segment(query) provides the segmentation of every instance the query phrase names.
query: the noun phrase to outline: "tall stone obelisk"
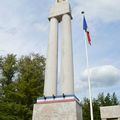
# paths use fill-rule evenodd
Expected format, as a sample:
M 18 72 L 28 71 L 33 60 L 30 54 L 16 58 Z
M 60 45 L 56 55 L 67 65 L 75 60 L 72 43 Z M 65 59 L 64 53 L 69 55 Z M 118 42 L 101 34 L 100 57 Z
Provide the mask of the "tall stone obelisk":
M 33 114 L 33 120 L 82 120 L 82 108 L 80 104 L 79 100 L 74 94 L 74 80 L 73 61 L 72 42 L 72 33 L 71 22 L 72 18 L 70 5 L 68 0 L 56 0 L 50 11 L 49 17 L 50 27 L 49 34 L 48 47 L 48 51 L 46 63 L 45 79 L 44 88 L 44 97 L 41 97 L 37 99 L 37 104 L 34 105 Z M 62 25 L 62 46 L 61 73 L 61 95 L 57 95 L 57 85 L 58 65 L 58 25 L 61 21 Z
M 49 42 L 48 49 L 48 53 L 46 65 L 45 83 L 44 91 L 44 95 L 47 96 L 56 95 L 56 90 L 57 90 L 56 86 L 57 80 L 57 72 L 58 64 L 57 66 L 58 58 L 58 23 L 62 22 L 62 63 L 61 67 L 62 75 L 61 73 L 62 82 L 61 86 L 62 90 L 61 89 L 61 94 L 65 93 L 63 94 L 69 95 L 74 94 L 74 78 L 73 65 L 73 61 L 72 44 L 72 38 L 71 23 L 71 19 L 72 19 L 70 6 L 68 1 L 66 0 L 56 0 L 56 2 L 54 6 L 51 9 L 49 17 L 50 25 Z

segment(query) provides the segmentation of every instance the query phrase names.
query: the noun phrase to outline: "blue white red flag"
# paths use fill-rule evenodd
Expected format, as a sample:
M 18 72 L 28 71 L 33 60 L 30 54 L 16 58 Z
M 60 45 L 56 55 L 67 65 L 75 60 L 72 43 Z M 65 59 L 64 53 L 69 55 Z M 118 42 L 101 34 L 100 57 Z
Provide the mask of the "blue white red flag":
M 85 17 L 84 15 L 83 22 L 83 30 L 85 30 L 88 41 L 88 42 L 91 46 L 91 41 L 90 34 L 88 30 L 87 22 L 86 21 Z

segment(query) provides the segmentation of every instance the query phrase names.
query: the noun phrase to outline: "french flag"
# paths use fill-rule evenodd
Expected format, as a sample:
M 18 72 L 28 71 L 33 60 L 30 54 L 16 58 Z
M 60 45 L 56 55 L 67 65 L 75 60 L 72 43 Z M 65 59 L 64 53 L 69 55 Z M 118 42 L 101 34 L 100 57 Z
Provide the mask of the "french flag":
M 84 15 L 83 22 L 83 30 L 85 30 L 88 41 L 88 42 L 91 46 L 91 41 L 90 34 L 88 30 L 87 22 L 86 21 L 85 17 Z

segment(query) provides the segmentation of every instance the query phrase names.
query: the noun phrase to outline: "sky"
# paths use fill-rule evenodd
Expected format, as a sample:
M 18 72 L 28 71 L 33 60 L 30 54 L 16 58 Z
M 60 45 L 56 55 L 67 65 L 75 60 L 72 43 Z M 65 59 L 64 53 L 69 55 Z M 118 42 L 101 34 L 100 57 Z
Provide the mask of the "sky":
M 91 79 L 92 94 L 95 98 L 99 93 L 104 92 L 105 94 L 109 92 L 111 93 L 116 92 L 117 96 L 120 98 L 120 50 L 120 40 L 119 36 L 120 32 L 120 1 L 118 0 L 71 0 L 70 2 L 72 10 L 72 15 L 73 17 L 72 24 L 73 51 L 74 67 L 75 93 L 78 98 L 82 99 L 85 97 L 89 97 L 88 92 L 87 72 L 86 67 L 85 47 L 84 42 L 84 32 L 82 28 L 82 18 L 81 11 L 84 10 L 90 33 L 92 42 L 92 46 L 88 46 L 89 63 L 90 67 Z M 48 42 L 49 24 L 48 17 L 50 8 L 54 4 L 55 0 L 0 0 L 0 55 L 5 55 L 9 53 L 13 53 L 19 56 L 24 55 L 28 55 L 31 53 L 38 53 L 46 57 L 47 51 Z M 61 31 L 59 37 L 59 67 L 60 65 L 61 43 Z M 61 29 L 61 23 L 60 25 L 60 31 Z M 60 77 L 60 71 L 59 74 Z

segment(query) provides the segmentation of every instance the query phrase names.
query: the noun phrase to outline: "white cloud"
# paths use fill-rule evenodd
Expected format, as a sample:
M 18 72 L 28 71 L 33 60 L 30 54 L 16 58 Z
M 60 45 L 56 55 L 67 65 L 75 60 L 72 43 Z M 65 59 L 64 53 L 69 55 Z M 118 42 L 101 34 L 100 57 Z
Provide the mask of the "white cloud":
M 111 65 L 104 65 L 106 66 L 102 66 L 93 68 L 90 69 L 91 76 L 91 80 L 94 87 L 98 87 L 111 86 L 117 84 L 120 80 L 120 70 L 117 68 Z M 85 70 L 83 74 L 83 78 L 86 79 L 87 77 L 87 70 Z
M 119 16 L 120 10 L 120 6 L 119 8 L 120 2 L 119 0 L 114 0 L 116 1 L 112 0 L 75 0 L 74 3 L 73 11 L 74 15 L 78 17 L 79 15 L 80 17 L 80 13 L 83 9 L 86 12 L 87 16 L 88 19 L 94 21 L 92 20 L 97 19 L 99 21 L 108 22 L 112 22 L 120 20 L 120 14 Z
M 117 68 L 111 65 L 104 65 L 106 66 L 102 66 L 91 68 L 90 71 L 91 75 L 91 79 L 92 87 L 97 89 L 98 87 L 98 89 L 101 88 L 101 89 L 104 88 L 112 87 L 116 85 L 120 84 L 120 69 Z M 76 85 L 76 92 L 80 91 L 84 91 L 87 87 L 88 89 L 88 86 L 87 77 L 88 73 L 86 69 L 82 74 L 81 76 L 81 80 L 77 81 L 75 82 L 77 82 Z

